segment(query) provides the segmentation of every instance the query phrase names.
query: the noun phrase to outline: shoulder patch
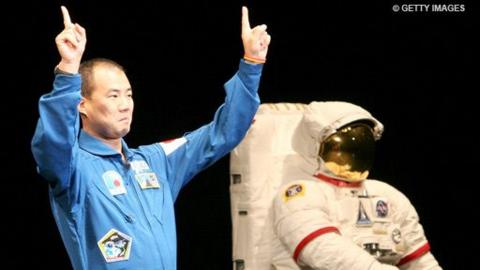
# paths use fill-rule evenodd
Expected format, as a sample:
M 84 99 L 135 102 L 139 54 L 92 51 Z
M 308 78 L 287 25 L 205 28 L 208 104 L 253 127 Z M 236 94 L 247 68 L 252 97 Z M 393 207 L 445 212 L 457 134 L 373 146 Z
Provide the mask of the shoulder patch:
M 304 196 L 305 190 L 305 186 L 302 184 L 292 184 L 294 185 L 290 185 L 284 192 L 283 197 L 284 202 L 288 202 L 287 201 L 300 196 Z
M 170 140 L 162 142 L 159 143 L 166 155 L 169 155 L 181 146 L 187 142 L 186 138 L 185 137 L 181 137 L 173 140 Z

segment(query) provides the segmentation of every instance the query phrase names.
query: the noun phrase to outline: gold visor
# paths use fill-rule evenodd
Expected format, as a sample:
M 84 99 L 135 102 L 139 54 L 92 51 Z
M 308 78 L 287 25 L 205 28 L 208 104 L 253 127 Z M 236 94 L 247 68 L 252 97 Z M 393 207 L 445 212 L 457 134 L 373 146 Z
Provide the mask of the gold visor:
M 321 144 L 319 155 L 325 163 L 325 166 L 334 174 L 349 181 L 360 181 L 366 179 L 369 171 L 373 163 L 375 147 L 375 141 L 372 128 L 368 125 L 362 122 L 357 122 L 346 125 L 330 136 Z

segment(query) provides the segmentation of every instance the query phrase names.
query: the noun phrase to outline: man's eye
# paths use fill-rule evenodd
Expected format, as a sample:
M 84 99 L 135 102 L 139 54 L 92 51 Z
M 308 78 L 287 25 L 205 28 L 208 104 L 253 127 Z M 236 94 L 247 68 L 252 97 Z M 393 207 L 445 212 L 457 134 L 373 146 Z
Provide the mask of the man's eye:
M 119 96 L 117 95 L 110 95 L 109 98 L 117 98 Z

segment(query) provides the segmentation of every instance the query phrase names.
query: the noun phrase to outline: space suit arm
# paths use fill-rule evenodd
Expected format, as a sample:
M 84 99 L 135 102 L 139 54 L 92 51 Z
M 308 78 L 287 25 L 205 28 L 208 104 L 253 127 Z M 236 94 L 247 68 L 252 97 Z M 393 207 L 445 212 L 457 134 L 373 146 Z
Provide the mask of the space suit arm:
M 288 247 L 292 253 L 293 259 L 300 265 L 306 265 L 315 270 L 359 270 L 363 269 L 376 270 L 389 270 L 398 269 L 397 267 L 380 263 L 372 256 L 347 238 L 342 236 L 335 227 L 322 225 L 318 222 L 314 225 L 311 218 L 315 216 L 319 217 L 323 215 L 312 209 L 311 210 L 294 213 L 286 220 L 281 221 L 277 227 L 277 233 L 280 237 L 281 242 Z M 323 227 L 310 233 L 306 233 L 306 227 L 313 227 L 318 225 Z
M 350 240 L 338 234 L 333 233 L 329 233 L 317 237 L 304 247 L 300 253 L 296 263 L 307 265 L 314 269 L 351 270 L 361 269 L 376 270 L 391 270 L 398 269 L 397 267 L 380 263 L 368 253 L 359 247 Z
M 419 215 L 414 207 L 406 196 L 395 188 L 395 198 L 399 211 L 398 210 L 401 227 L 401 231 L 407 248 L 406 254 L 397 264 L 398 267 L 403 270 L 418 270 L 422 269 L 435 270 L 440 270 L 442 269 L 430 251 L 430 246 L 425 235 L 423 227 L 420 223 Z

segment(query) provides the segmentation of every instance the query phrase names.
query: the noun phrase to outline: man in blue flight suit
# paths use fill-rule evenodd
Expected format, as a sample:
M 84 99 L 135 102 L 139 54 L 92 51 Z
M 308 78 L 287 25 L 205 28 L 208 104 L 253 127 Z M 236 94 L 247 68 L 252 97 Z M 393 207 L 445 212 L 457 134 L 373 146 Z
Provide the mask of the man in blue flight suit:
M 133 105 L 131 85 L 122 67 L 113 61 L 106 59 L 93 59 L 80 64 L 86 43 L 86 31 L 79 24 L 71 22 L 67 9 L 62 7 L 65 28 L 55 39 L 61 60 L 56 68 L 53 91 L 41 97 L 39 103 L 40 118 L 32 141 L 32 150 L 40 174 L 49 181 L 52 211 L 74 269 L 176 269 L 176 239 L 174 209 L 173 204 L 181 189 L 198 173 L 225 155 L 241 141 L 251 123 L 259 104 L 257 91 L 270 40 L 265 24 L 250 28 L 247 8 L 242 8 L 242 38 L 245 54 L 239 65 L 239 71 L 225 84 L 226 98 L 224 104 L 218 109 L 212 122 L 175 140 L 142 146 L 137 149 L 129 148 L 122 138 L 129 132 L 132 119 Z

